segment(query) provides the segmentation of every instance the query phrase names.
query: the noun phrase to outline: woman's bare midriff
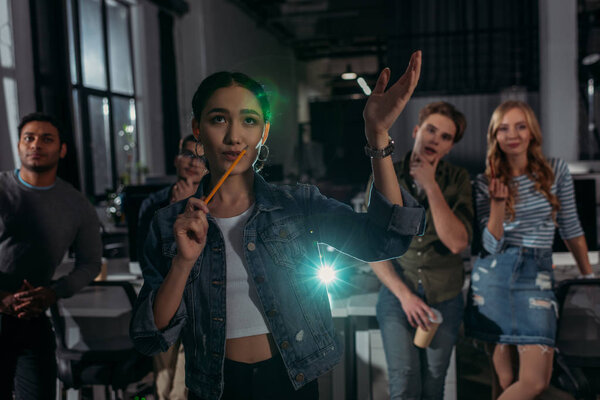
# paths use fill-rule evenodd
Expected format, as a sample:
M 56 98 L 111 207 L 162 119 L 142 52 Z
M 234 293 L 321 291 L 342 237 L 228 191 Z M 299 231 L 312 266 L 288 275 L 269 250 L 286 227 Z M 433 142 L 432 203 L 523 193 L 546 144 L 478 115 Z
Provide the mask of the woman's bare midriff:
M 275 348 L 269 333 L 232 339 L 226 339 L 226 352 L 225 357 L 231 360 L 250 364 L 266 360 L 272 357 Z

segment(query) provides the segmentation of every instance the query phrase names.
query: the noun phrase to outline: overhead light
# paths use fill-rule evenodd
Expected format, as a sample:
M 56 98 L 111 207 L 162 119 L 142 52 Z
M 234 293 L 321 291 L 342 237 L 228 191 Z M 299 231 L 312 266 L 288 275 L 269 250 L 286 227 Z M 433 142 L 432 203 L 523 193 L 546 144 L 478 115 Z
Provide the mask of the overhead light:
M 600 61 L 600 54 L 596 53 L 594 53 L 584 57 L 582 60 L 582 64 L 586 66 L 589 66 L 594 64 Z
M 358 77 L 357 82 L 363 91 L 365 95 L 369 96 L 372 92 L 368 85 L 363 77 Z
M 582 65 L 586 67 L 589 72 L 594 79 L 598 79 L 600 76 L 600 54 L 596 53 L 588 55 L 582 59 Z
M 351 66 L 350 64 L 347 64 L 345 72 L 341 74 L 341 78 L 344 80 L 353 80 L 357 78 L 357 74 L 356 73 L 352 71 Z

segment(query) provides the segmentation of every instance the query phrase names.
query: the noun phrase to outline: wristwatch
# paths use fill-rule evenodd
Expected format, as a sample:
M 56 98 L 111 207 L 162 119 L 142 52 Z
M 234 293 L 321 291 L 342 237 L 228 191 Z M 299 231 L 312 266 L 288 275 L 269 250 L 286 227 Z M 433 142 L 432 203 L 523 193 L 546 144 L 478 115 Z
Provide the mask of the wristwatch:
M 389 143 L 385 148 L 381 149 L 376 149 L 372 147 L 367 143 L 364 148 L 365 154 L 372 159 L 381 159 L 386 157 L 392 154 L 395 148 L 393 139 L 390 137 L 388 137 Z

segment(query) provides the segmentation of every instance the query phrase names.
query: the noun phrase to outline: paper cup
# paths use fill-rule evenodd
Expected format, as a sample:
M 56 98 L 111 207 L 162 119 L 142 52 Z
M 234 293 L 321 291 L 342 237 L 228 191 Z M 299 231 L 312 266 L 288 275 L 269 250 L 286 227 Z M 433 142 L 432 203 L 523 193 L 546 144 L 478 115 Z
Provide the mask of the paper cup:
M 432 313 L 435 315 L 435 318 L 428 317 L 431 323 L 428 330 L 426 331 L 420 327 L 417 328 L 414 338 L 413 342 L 415 346 L 422 348 L 427 348 L 430 344 L 439 326 L 443 321 L 443 316 L 438 310 L 431 308 Z
M 107 278 L 107 259 L 103 257 L 101 259 L 101 269 L 99 274 L 95 277 L 94 281 L 105 281 Z

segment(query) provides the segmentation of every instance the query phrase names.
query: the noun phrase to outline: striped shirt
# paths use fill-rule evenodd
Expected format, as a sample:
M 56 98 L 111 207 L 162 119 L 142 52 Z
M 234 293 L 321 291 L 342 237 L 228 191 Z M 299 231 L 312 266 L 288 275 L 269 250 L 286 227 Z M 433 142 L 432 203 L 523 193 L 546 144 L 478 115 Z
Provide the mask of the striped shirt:
M 482 233 L 483 248 L 491 254 L 501 251 L 505 245 L 539 248 L 551 248 L 554 238 L 555 226 L 552 216 L 552 207 L 548 200 L 538 191 L 534 187 L 534 182 L 525 175 L 514 177 L 513 182 L 518 186 L 517 195 L 514 207 L 516 217 L 511 222 L 507 219 L 503 222 L 504 232 L 499 241 L 490 233 L 487 227 L 490 211 L 490 204 L 487 178 L 481 173 L 475 180 L 475 194 L 478 219 Z M 556 195 L 560 203 L 560 209 L 557 214 L 557 220 L 559 233 L 562 239 L 568 239 L 584 235 L 577 213 L 575 201 L 573 182 L 566 163 L 559 159 L 548 159 L 554 173 L 555 179 L 550 191 Z

